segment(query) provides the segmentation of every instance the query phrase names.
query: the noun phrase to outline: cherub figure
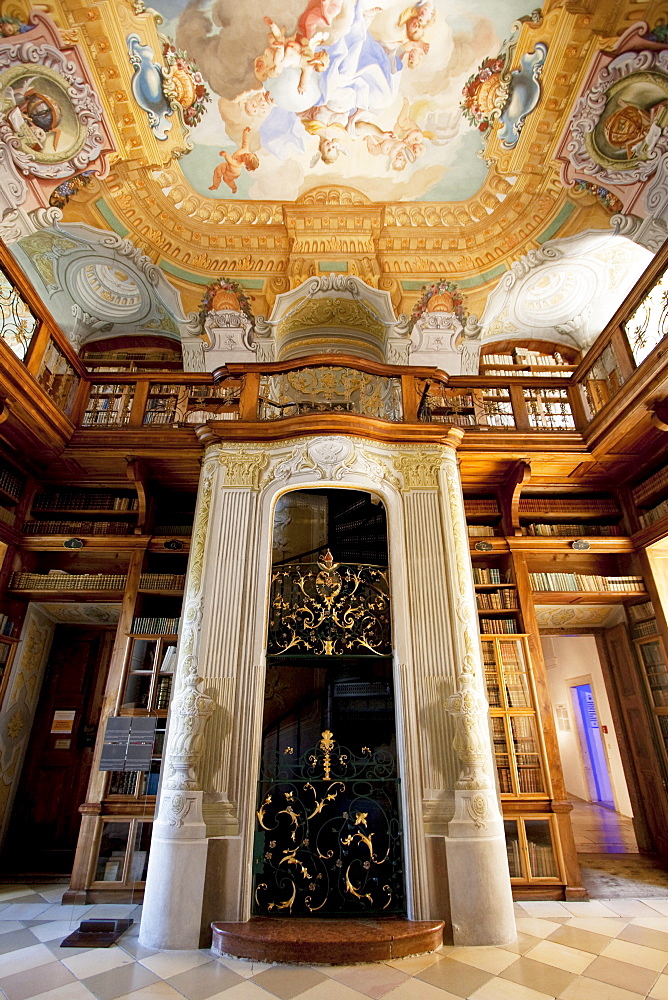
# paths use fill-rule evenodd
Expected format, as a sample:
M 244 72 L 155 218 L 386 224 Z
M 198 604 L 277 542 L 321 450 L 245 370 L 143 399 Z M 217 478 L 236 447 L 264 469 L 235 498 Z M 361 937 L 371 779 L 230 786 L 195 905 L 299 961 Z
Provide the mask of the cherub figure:
M 265 16 L 264 20 L 270 30 L 268 45 L 263 55 L 255 60 L 255 75 L 260 82 L 264 82 L 267 78 L 277 78 L 285 69 L 298 67 L 301 71 L 297 90 L 300 94 L 304 93 L 309 78 L 312 72 L 322 72 L 329 66 L 329 55 L 325 49 L 315 50 L 315 46 L 322 41 L 322 36 L 318 33 L 310 39 L 302 35 L 286 36 L 285 31 L 269 18 Z
M 414 120 L 409 117 L 409 99 L 405 98 L 394 128 L 390 131 L 384 131 L 375 123 L 357 120 L 353 124 L 354 133 L 364 138 L 369 153 L 374 156 L 387 155 L 389 168 L 400 172 L 425 152 L 424 133 Z
M 429 43 L 419 40 L 414 41 L 410 40 L 397 47 L 396 56 L 406 68 L 411 69 L 417 68 L 429 51 Z
M 320 159 L 327 164 L 333 164 L 341 154 L 348 155 L 340 142 L 348 137 L 347 127 L 349 116 L 347 112 L 335 112 L 325 105 L 317 105 L 299 114 L 304 127 L 309 134 L 317 136 L 318 140 L 318 149 L 309 166 L 314 167 Z
M 404 28 L 408 41 L 419 41 L 423 39 L 426 28 L 434 22 L 436 12 L 432 0 L 420 0 L 422 1 L 403 11 L 398 20 L 397 25 Z
M 236 180 L 240 175 L 243 167 L 250 171 L 256 170 L 259 165 L 259 160 L 256 154 L 249 150 L 249 144 L 251 129 L 248 127 L 244 129 L 240 148 L 230 155 L 224 150 L 220 151 L 220 156 L 224 157 L 224 161 L 214 171 L 212 184 L 208 190 L 217 190 L 223 180 L 233 193 L 237 192 Z

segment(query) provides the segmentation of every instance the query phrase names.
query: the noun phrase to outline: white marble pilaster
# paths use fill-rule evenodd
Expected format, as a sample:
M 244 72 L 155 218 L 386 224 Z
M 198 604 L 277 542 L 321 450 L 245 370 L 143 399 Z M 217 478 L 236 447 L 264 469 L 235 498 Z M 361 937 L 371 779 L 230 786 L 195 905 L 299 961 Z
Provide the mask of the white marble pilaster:
M 146 947 L 165 949 L 190 949 L 199 947 L 208 844 L 202 814 L 202 793 L 197 774 L 206 723 L 216 705 L 201 689 L 202 679 L 198 674 L 202 612 L 204 601 L 204 562 L 216 464 L 208 454 L 202 468 L 187 577 L 177 664 L 174 676 L 175 692 L 170 711 L 162 786 L 153 830 L 139 941 Z
M 455 785 L 455 813 L 449 824 L 445 842 L 453 935 L 455 945 L 500 945 L 516 939 L 516 932 L 503 826 L 495 780 L 495 764 L 492 750 L 474 590 L 460 476 L 454 451 L 448 451 L 440 475 L 443 522 L 447 539 L 448 577 L 450 591 L 449 612 L 454 642 L 456 667 L 454 690 L 447 699 L 447 710 L 457 723 L 453 745 L 461 769 Z

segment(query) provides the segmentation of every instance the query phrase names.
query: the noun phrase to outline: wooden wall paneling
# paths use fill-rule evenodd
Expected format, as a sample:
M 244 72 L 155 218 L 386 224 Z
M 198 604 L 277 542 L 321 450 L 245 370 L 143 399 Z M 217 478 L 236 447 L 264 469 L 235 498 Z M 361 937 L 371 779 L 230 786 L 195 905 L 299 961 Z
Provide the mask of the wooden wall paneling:
M 614 682 L 622 721 L 622 730 L 628 745 L 635 772 L 635 785 L 645 830 L 639 828 L 640 840 L 668 861 L 668 800 L 666 796 L 666 779 L 663 755 L 657 745 L 655 723 L 647 702 L 644 683 L 629 639 L 626 626 L 621 624 L 605 630 L 606 661 L 609 665 Z
M 621 677 L 618 670 L 613 669 L 606 637 L 607 629 L 597 629 L 594 633 L 612 718 L 633 813 L 633 825 L 639 849 L 649 853 L 652 849 L 652 838 L 646 822 L 644 810 L 639 788 L 639 781 L 633 751 L 629 741 L 622 708 L 622 696 L 620 690 Z

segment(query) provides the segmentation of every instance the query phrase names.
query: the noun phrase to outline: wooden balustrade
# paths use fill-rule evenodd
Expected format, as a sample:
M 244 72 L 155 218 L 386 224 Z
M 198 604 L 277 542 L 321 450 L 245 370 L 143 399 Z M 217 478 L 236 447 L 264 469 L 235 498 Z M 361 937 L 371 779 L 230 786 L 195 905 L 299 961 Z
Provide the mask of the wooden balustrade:
M 521 434 L 577 431 L 584 433 L 592 420 L 602 412 L 638 370 L 622 326 L 668 266 L 668 245 L 663 248 L 569 379 L 531 376 L 448 376 L 434 367 L 390 366 L 345 355 L 318 355 L 282 362 L 250 364 L 230 364 L 211 374 L 174 372 L 92 373 L 88 371 L 5 246 L 0 242 L 0 267 L 37 323 L 23 358 L 0 338 L 0 359 L 5 360 L 5 372 L 27 371 L 74 428 L 193 426 L 211 420 L 231 420 L 245 424 L 330 413 L 403 424 L 453 424 L 474 429 L 515 431 Z

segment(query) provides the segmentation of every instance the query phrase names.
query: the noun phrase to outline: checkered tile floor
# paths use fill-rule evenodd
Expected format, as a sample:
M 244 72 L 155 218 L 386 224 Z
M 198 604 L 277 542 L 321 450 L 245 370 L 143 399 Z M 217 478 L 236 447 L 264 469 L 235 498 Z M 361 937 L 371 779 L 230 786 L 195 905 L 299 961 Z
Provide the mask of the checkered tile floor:
M 137 938 L 141 907 L 121 906 L 62 907 L 59 903 L 63 888 L 39 886 L 0 886 L 0 996 L 12 1000 L 269 1000 L 369 1000 L 464 1000 L 644 1000 L 668 1000 L 668 898 L 598 900 L 587 903 L 529 902 L 516 905 L 519 942 L 504 948 L 444 948 L 436 954 L 373 965 L 349 967 L 288 967 L 213 958 L 208 951 L 156 952 L 140 947 Z M 84 916 L 132 916 L 137 923 L 110 949 L 60 949 L 60 942 Z

